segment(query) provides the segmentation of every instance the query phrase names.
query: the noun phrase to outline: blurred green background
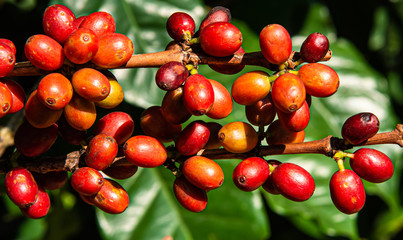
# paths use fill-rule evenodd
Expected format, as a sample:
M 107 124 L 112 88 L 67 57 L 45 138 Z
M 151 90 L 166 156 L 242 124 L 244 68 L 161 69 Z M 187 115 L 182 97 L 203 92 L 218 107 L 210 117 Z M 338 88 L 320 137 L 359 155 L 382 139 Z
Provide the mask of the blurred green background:
M 401 181 L 402 151 L 398 146 L 384 145 L 374 147 L 386 153 L 395 163 L 395 176 L 387 182 L 380 184 L 364 183 L 368 195 L 366 205 L 360 213 L 353 215 L 342 214 L 332 204 L 328 187 L 331 175 L 337 170 L 337 166 L 329 157 L 313 155 L 271 156 L 267 157 L 299 164 L 312 174 L 316 182 L 316 189 L 313 197 L 304 203 L 294 203 L 280 196 L 270 195 L 260 190 L 249 193 L 239 191 L 231 181 L 232 170 L 240 160 L 219 160 L 226 176 L 223 187 L 208 193 L 209 202 L 206 210 L 199 214 L 187 212 L 176 201 L 172 192 L 173 175 L 164 168 L 150 169 L 140 169 L 131 179 L 119 181 L 129 193 L 131 204 L 123 214 L 117 215 L 106 214 L 83 203 L 68 183 L 61 189 L 51 192 L 52 207 L 47 217 L 37 220 L 26 219 L 6 196 L 3 184 L 4 176 L 0 176 L 0 227 L 1 239 L 162 239 L 168 235 L 176 239 L 198 239 L 202 240 L 243 239 L 403 239 L 403 217 Z M 86 15 L 96 11 L 107 11 L 113 15 L 117 24 L 117 32 L 123 33 L 133 40 L 136 54 L 163 50 L 170 39 L 165 30 L 165 23 L 170 14 L 177 11 L 184 11 L 192 15 L 198 24 L 211 7 L 221 5 L 231 9 L 233 22 L 243 33 L 245 52 L 259 51 L 258 35 L 263 27 L 272 23 L 279 23 L 287 29 L 292 37 L 294 50 L 298 50 L 305 37 L 314 32 L 324 33 L 329 39 L 333 57 L 327 64 L 335 69 L 340 77 L 340 87 L 336 95 L 323 99 L 313 99 L 311 110 L 311 120 L 306 131 L 308 140 L 320 139 L 329 135 L 340 137 L 340 129 L 345 119 L 358 112 L 369 111 L 377 115 L 381 122 L 381 131 L 390 131 L 402 120 L 403 90 L 402 73 L 403 2 L 399 0 L 335 1 L 291 0 L 287 1 L 227 0 L 207 1 L 195 0 L 68 0 L 60 1 L 0 0 L 0 37 L 10 39 L 16 44 L 18 61 L 22 61 L 23 49 L 26 39 L 33 34 L 43 33 L 41 22 L 43 11 L 51 4 L 59 3 L 68 6 L 77 16 Z M 147 107 L 160 104 L 164 93 L 154 84 L 154 75 L 157 69 L 126 69 L 113 71 L 125 90 L 125 101 L 116 110 L 128 112 L 135 120 L 137 134 L 141 133 L 138 120 L 141 113 Z M 206 66 L 201 66 L 199 72 L 210 78 L 218 80 L 230 89 L 232 83 L 240 74 L 260 68 L 248 66 L 241 73 L 234 75 L 222 75 L 214 72 Z M 236 120 L 245 121 L 244 108 L 236 103 L 233 112 L 228 118 L 218 121 L 222 124 Z M 61 155 L 76 149 L 58 140 L 48 154 Z M 21 77 L 17 80 L 30 92 L 34 87 L 39 77 Z M 15 126 L 23 115 L 18 114 L 0 120 L 1 125 Z M 106 111 L 98 108 L 98 117 L 105 115 Z M 197 117 L 206 121 L 213 121 L 205 117 Z

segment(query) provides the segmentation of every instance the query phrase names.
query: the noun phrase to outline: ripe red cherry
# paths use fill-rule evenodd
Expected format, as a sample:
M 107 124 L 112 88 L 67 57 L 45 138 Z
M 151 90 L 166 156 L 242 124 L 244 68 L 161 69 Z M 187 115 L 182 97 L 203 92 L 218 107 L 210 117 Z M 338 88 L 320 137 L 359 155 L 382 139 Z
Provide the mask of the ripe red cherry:
M 201 189 L 191 184 L 185 177 L 181 176 L 176 178 L 173 185 L 173 191 L 176 198 L 179 203 L 186 209 L 192 212 L 201 212 L 206 208 L 207 204 L 207 195 L 206 190 Z
M 199 188 L 206 190 L 211 190 L 215 189 L 219 187 L 223 184 L 224 178 L 224 174 L 222 168 L 215 161 L 205 157 L 201 156 L 194 156 L 187 159 L 184 163 L 182 167 L 182 171 L 187 180 L 194 185 Z
M 208 141 L 210 135 L 210 131 L 207 124 L 201 120 L 197 120 L 192 122 L 182 130 L 182 131 L 178 136 L 175 142 L 175 145 L 179 153 L 186 156 L 190 156 L 195 154 L 199 151 L 205 146 Z
M 381 152 L 375 149 L 366 148 L 362 148 L 355 151 L 353 156 L 350 160 L 350 165 L 352 169 L 356 172 L 358 176 L 370 182 L 378 183 L 383 182 L 388 180 L 392 177 L 394 172 L 394 168 L 393 164 L 391 160 L 388 156 Z
M 313 178 L 310 173 L 303 168 L 298 165 L 291 163 L 282 163 L 274 169 L 271 175 L 275 188 L 285 197 L 293 201 L 301 202 L 308 200 L 312 196 L 315 189 L 315 183 Z
M 88 145 L 85 156 L 85 161 L 88 166 L 94 168 L 98 170 L 103 170 L 110 166 L 115 158 L 117 154 L 118 150 L 118 145 L 115 139 L 109 135 L 103 134 L 98 134 L 92 138 Z
M 27 208 L 20 208 L 21 212 L 27 217 L 34 219 L 38 219 L 43 217 L 47 215 L 49 211 L 51 205 L 50 198 L 45 188 L 39 186 L 38 191 L 38 196 L 36 200 L 33 205 Z
M 225 118 L 232 112 L 233 108 L 233 101 L 231 95 L 225 86 L 220 83 L 220 82 L 210 79 L 208 79 L 210 82 L 213 88 L 214 92 L 214 100 L 213 104 L 211 108 L 206 114 L 208 117 L 215 119 L 221 119 Z
M 0 118 L 5 116 L 10 110 L 12 108 L 13 102 L 13 95 L 11 91 L 9 89 L 4 83 L 0 82 Z
M 214 102 L 214 90 L 211 83 L 207 78 L 200 74 L 194 74 L 189 76 L 185 82 L 183 91 L 183 101 L 186 108 L 190 113 L 194 115 L 199 116 L 206 114 L 211 108 Z
M 101 173 L 95 169 L 90 167 L 82 167 L 76 170 L 75 170 L 71 176 L 70 181 L 72 188 L 82 195 L 89 196 L 91 196 L 95 194 L 100 190 L 104 183 L 104 179 Z
M 285 113 L 281 111 L 278 111 L 277 114 L 279 120 L 285 128 L 290 129 L 288 130 L 298 132 L 304 130 L 307 126 L 309 122 L 310 118 L 310 110 L 308 105 L 306 101 L 305 101 L 303 105 L 296 111 L 291 113 Z
M 11 114 L 20 111 L 24 106 L 26 98 L 25 90 L 23 88 L 19 83 L 13 80 L 5 78 L 3 78 L 2 81 L 10 91 L 12 95 L 12 105 L 7 114 Z M 4 92 L 3 95 L 4 97 Z
M 181 41 L 184 40 L 184 34 L 186 33 L 191 37 L 194 35 L 195 31 L 195 23 L 193 18 L 188 14 L 184 12 L 174 12 L 168 19 L 166 25 L 166 29 L 168 33 L 171 38 L 177 41 Z
M 35 202 L 38 196 L 38 186 L 31 172 L 26 169 L 22 167 L 15 167 L 7 173 L 4 181 L 7 195 L 13 203 L 20 207 L 25 208 L 32 206 Z
M 260 33 L 259 38 L 259 42 L 261 51 L 266 60 L 273 64 L 281 64 L 288 60 L 292 50 L 292 43 L 291 38 L 287 30 L 282 26 L 278 24 L 271 24 L 264 27 Z
M 304 84 L 300 78 L 296 75 L 291 73 L 285 73 L 276 79 L 273 84 L 271 92 L 272 98 L 277 110 L 284 111 L 282 112 L 289 113 L 294 112 L 300 108 L 304 104 L 306 96 L 306 92 Z
M 103 133 L 113 137 L 119 145 L 123 144 L 132 134 L 134 130 L 134 121 L 130 115 L 124 112 L 119 111 L 115 111 L 107 114 L 97 121 L 93 129 L 93 134 L 96 135 Z
M 70 80 L 60 73 L 51 73 L 43 77 L 40 82 L 37 88 L 37 98 L 42 104 L 50 109 L 54 110 L 58 110 L 62 109 L 71 101 L 73 94 L 73 87 Z
M 93 203 L 96 206 L 103 211 L 110 214 L 119 214 L 125 211 L 129 204 L 129 198 L 128 194 L 124 188 L 117 182 L 111 179 L 104 178 L 104 183 L 100 190 L 96 195 L 89 197 L 89 202 Z
M 357 212 L 361 210 L 365 203 L 366 195 L 364 187 L 360 177 L 353 171 L 349 169 L 343 169 L 345 170 L 340 170 L 334 173 L 330 180 L 329 186 L 330 188 L 331 199 L 338 210 L 346 214 L 352 214 Z
M 64 55 L 63 48 L 57 41 L 50 37 L 46 35 L 41 34 L 37 34 L 28 38 L 28 39 L 24 47 L 25 56 L 32 64 L 40 69 L 51 71 L 59 69 L 63 65 L 65 57 Z
M 6 76 L 14 69 L 15 63 L 16 62 L 15 55 L 11 47 L 4 43 L 0 42 L 0 77 L 4 77 Z
M 232 24 L 228 22 L 217 22 L 208 25 L 200 31 L 200 45 L 204 52 L 212 56 L 221 57 L 229 56 L 233 54 L 241 47 L 242 43 L 242 34 L 238 28 Z
M 309 63 L 311 64 L 306 64 L 301 67 L 298 71 L 298 75 L 304 83 L 306 90 L 307 94 L 316 97 L 328 97 L 334 94 L 338 89 L 340 81 L 338 75 L 335 70 L 328 66 L 320 63 Z
M 114 33 L 116 29 L 116 25 L 115 20 L 112 15 L 106 12 L 102 11 L 97 11 L 99 12 L 94 12 L 89 15 L 85 17 L 79 26 L 79 28 L 86 28 L 90 29 L 94 32 L 96 36 L 100 37 L 105 34 L 110 33 Z
M 315 32 L 317 33 L 312 33 L 306 38 L 301 46 L 300 51 L 301 57 L 303 61 L 311 63 L 320 61 L 326 54 L 329 48 L 329 42 L 326 36 L 321 33 Z
M 141 135 L 137 135 L 130 138 L 124 143 L 123 148 L 123 152 L 127 160 L 131 163 L 137 166 L 147 168 L 151 168 L 160 166 L 166 161 L 167 157 L 167 151 L 164 145 L 160 141 L 153 137 Z
M 0 42 L 5 44 L 10 47 L 14 55 L 16 54 L 16 47 L 14 43 L 12 43 L 14 42 L 10 40 L 5 38 L 0 38 Z
M 76 18 L 73 12 L 67 7 L 63 5 L 58 4 L 54 4 L 46 8 L 43 15 L 42 22 L 43 27 L 45 34 L 51 37 L 61 44 L 63 44 L 69 36 L 75 29 L 74 22 Z
M 232 178 L 234 183 L 240 190 L 249 192 L 255 190 L 261 186 L 267 179 L 270 173 L 269 165 L 263 158 L 257 157 L 250 157 L 241 161 L 235 168 L 233 172 Z
M 367 112 L 363 112 L 354 115 L 348 118 L 344 123 L 341 130 L 342 137 L 349 143 L 355 145 L 361 144 L 368 139 L 376 134 L 379 130 L 379 119 L 373 113 Z
M 95 55 L 98 50 L 99 42 L 98 38 L 92 30 L 84 28 L 79 28 L 72 33 L 67 39 L 63 46 L 65 56 L 73 63 L 78 64 L 83 64 L 89 62 Z

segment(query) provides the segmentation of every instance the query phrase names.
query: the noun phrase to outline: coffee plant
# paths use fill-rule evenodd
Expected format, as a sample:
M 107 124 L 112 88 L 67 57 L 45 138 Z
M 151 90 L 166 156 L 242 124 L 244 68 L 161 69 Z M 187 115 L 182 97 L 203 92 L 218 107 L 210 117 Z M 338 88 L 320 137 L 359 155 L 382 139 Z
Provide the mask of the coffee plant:
M 241 13 L 218 4 L 205 9 L 200 1 L 173 4 L 155 1 L 145 3 L 101 1 L 99 6 L 85 5 L 83 1 L 51 1 L 40 7 L 39 21 L 29 23 L 36 25 L 24 40 L 0 35 L 0 86 L 1 156 L 0 167 L 4 226 L 19 225 L 6 233 L 8 239 L 84 238 L 127 239 L 304 239 L 360 238 L 389 239 L 399 236 L 402 228 L 399 185 L 401 168 L 400 160 L 403 143 L 403 126 L 394 114 L 379 75 L 370 69 L 353 45 L 335 37 L 334 31 L 326 28 L 325 4 L 313 3 L 309 8 L 311 18 L 298 34 L 287 21 L 266 21 L 254 30 L 241 21 Z M 371 225 L 372 229 L 364 233 L 362 225 Z

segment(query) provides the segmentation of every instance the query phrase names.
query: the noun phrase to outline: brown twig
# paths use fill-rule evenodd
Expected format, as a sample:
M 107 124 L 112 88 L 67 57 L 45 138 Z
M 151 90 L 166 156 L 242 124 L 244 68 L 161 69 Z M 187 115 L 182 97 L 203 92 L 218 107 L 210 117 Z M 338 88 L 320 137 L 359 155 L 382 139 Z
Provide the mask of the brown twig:
M 198 155 L 217 160 L 222 159 L 243 159 L 252 156 L 265 156 L 289 154 L 321 154 L 331 158 L 339 150 L 343 151 L 355 147 L 355 146 L 347 144 L 343 139 L 329 136 L 322 139 L 300 143 L 284 144 L 278 145 L 260 146 L 250 152 L 244 153 L 231 153 L 222 148 L 217 149 L 205 150 L 200 151 Z M 67 156 L 53 157 L 26 158 L 22 156 L 18 159 L 18 165 L 26 168 L 31 171 L 44 173 L 57 170 L 68 171 L 72 172 L 80 167 L 85 166 L 84 156 L 85 150 L 70 152 Z M 392 131 L 377 134 L 358 146 L 364 146 L 384 144 L 396 144 L 403 147 L 403 124 L 397 124 L 396 128 Z M 0 161 L 0 173 L 6 173 L 11 167 L 8 161 Z M 130 164 L 121 153 L 114 161 L 118 165 L 130 165 Z M 172 161 L 171 157 L 168 161 Z

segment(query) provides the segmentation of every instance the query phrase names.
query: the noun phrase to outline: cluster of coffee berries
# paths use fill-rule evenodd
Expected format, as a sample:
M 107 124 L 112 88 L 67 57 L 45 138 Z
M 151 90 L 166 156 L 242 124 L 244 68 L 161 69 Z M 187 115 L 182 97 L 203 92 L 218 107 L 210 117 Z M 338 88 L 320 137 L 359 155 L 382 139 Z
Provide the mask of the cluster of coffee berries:
M 198 155 L 201 150 L 222 147 L 230 153 L 245 153 L 253 151 L 265 137 L 269 145 L 302 142 L 305 138 L 305 130 L 310 118 L 310 97 L 329 97 L 337 91 L 339 84 L 339 77 L 333 69 L 319 62 L 330 52 L 328 39 L 323 34 L 317 33 L 310 34 L 302 45 L 298 61 L 293 61 L 293 56 L 297 54 L 291 51 L 291 38 L 285 28 L 278 24 L 267 25 L 262 31 L 259 40 L 263 56 L 271 64 L 276 66 L 273 74 L 259 70 L 244 73 L 235 79 L 230 92 L 220 82 L 207 78 L 198 72 L 197 63 L 191 62 L 169 62 L 161 66 L 156 73 L 155 80 L 158 87 L 166 92 L 160 106 L 151 106 L 142 113 L 140 123 L 142 129 L 145 134 L 154 137 L 163 142 L 174 142 L 176 152 L 179 164 L 176 169 L 176 178 L 173 189 L 178 202 L 190 211 L 201 212 L 207 205 L 207 191 L 217 188 L 222 185 L 224 178 L 222 170 L 214 160 Z M 175 12 L 167 19 L 166 30 L 176 44 L 180 45 L 183 51 L 191 51 L 216 57 L 226 57 L 246 53 L 242 47 L 242 35 L 239 29 L 231 23 L 231 15 L 229 9 L 219 6 L 211 9 L 196 32 L 195 23 L 191 16 L 183 12 Z M 245 191 L 252 191 L 262 186 L 270 186 L 274 189 L 272 193 L 282 193 L 285 197 L 297 201 L 305 201 L 313 194 L 315 187 L 314 179 L 306 170 L 295 164 L 281 164 L 277 161 L 271 162 L 259 157 L 251 157 L 243 160 L 233 171 L 233 180 L 237 187 Z M 245 114 L 249 122 L 235 121 L 224 125 L 214 122 L 206 122 L 200 119 L 187 123 L 191 116 L 206 116 L 212 119 L 223 119 L 231 114 L 234 102 L 245 106 Z M 243 70 L 244 65 L 208 64 L 212 69 L 222 74 L 235 74 Z M 254 126 L 261 128 L 268 127 L 265 133 L 257 132 Z M 305 62 L 309 62 L 296 71 L 294 67 Z M 172 49 L 171 42 L 166 49 Z M 186 123 L 186 127 L 182 129 L 182 123 Z M 283 166 L 276 170 L 278 165 Z
M 374 183 L 380 183 L 389 180 L 393 175 L 394 171 L 394 167 L 390 158 L 379 150 L 362 147 L 351 154 L 340 152 L 335 154 L 335 158 L 338 162 L 339 166 L 339 170 L 332 175 L 330 182 L 330 191 L 332 200 L 335 206 L 342 212 L 348 214 L 352 214 L 361 210 L 365 203 L 366 195 L 363 183 L 361 179 Z M 378 132 L 379 128 L 379 120 L 373 113 L 367 112 L 362 112 L 352 116 L 345 121 L 342 127 L 341 134 L 346 143 L 356 146 L 364 143 Z M 348 157 L 351 169 L 345 169 L 343 163 L 344 157 Z
M 25 97 L 25 92 L 21 85 L 17 82 L 11 79 L 5 78 L 14 68 L 16 61 L 16 48 L 14 44 L 10 39 L 0 38 L 0 118 L 13 113 L 20 111 L 24 106 L 26 95 Z
M 68 142 L 77 145 L 83 142 L 86 130 L 93 126 L 96 120 L 96 107 L 111 109 L 119 105 L 123 100 L 124 96 L 123 89 L 114 76 L 107 68 L 114 68 L 125 64 L 133 54 L 133 43 L 129 38 L 122 34 L 116 32 L 115 21 L 111 14 L 104 12 L 96 12 L 76 18 L 73 12 L 65 6 L 57 4 L 47 7 L 44 13 L 42 24 L 45 34 L 37 34 L 29 37 L 25 44 L 24 51 L 26 58 L 37 68 L 51 72 L 41 78 L 35 90 L 31 92 L 25 104 L 25 116 L 26 122 L 19 127 L 16 134 L 15 143 L 18 151 L 24 155 L 30 157 L 39 156 L 50 148 L 56 139 L 58 130 L 63 138 Z M 99 70 L 87 64 L 89 62 L 105 70 Z M 49 136 L 44 138 L 40 136 Z M 23 100 L 21 105 L 24 106 Z
M 17 152 L 26 157 L 37 157 L 47 152 L 60 135 L 68 144 L 85 146 L 85 169 L 78 168 L 73 174 L 71 181 L 73 187 L 86 201 L 109 213 L 119 213 L 125 210 L 129 204 L 127 194 L 121 186 L 111 179 L 104 179 L 98 171 L 103 171 L 112 178 L 122 178 L 123 175 L 128 177 L 137 171 L 137 166 L 120 166 L 115 168 L 113 164 L 118 152 L 118 148 L 133 134 L 134 122 L 128 114 L 123 112 L 111 112 L 96 122 L 96 107 L 111 109 L 120 104 L 124 99 L 123 89 L 108 69 L 122 66 L 130 59 L 134 50 L 132 41 L 124 35 L 116 32 L 115 21 L 111 14 L 104 12 L 96 12 L 77 18 L 71 10 L 64 5 L 54 4 L 45 9 L 42 24 L 45 34 L 36 34 L 27 39 L 24 49 L 25 57 L 36 67 L 49 73 L 45 74 L 25 102 L 25 92 L 17 82 L 5 78 L 1 80 L 2 86 L 0 95 L 2 99 L 9 98 L 7 107 L 3 102 L 4 112 L 12 113 L 24 108 L 25 118 L 16 131 L 14 141 Z M 69 177 L 66 171 L 54 171 L 44 174 L 32 172 L 19 167 L 8 171 L 6 185 L 8 196 L 29 217 L 38 218 L 46 215 L 51 205 L 46 191 L 62 187 Z M 87 130 L 92 127 L 93 136 L 87 139 Z M 90 178 L 97 173 L 103 178 Z M 98 184 L 99 188 L 95 192 L 93 184 Z M 49 187 L 49 182 L 58 183 Z M 10 94 L 5 90 L 11 89 Z
M 115 20 L 108 12 L 97 12 L 77 18 L 66 6 L 55 4 L 45 10 L 42 23 L 45 34 L 32 35 L 25 44 L 25 57 L 37 68 L 47 72 L 25 102 L 25 91 L 14 81 L 2 78 L 0 86 L 0 103 L 4 114 L 19 111 L 25 106 L 25 119 L 15 133 L 15 149 L 25 157 L 37 157 L 49 150 L 59 135 L 71 145 L 83 145 L 83 161 L 72 170 L 70 181 L 72 187 L 85 202 L 111 214 L 123 213 L 129 204 L 128 192 L 115 180 L 132 177 L 139 168 L 155 168 L 163 165 L 174 173 L 173 192 L 178 202 L 189 211 L 201 213 L 207 206 L 207 193 L 222 186 L 225 174 L 217 162 L 203 154 L 204 150 L 222 148 L 225 152 L 245 155 L 232 172 L 233 183 L 240 190 L 250 192 L 261 188 L 271 194 L 280 194 L 289 200 L 300 202 L 308 200 L 315 192 L 315 180 L 309 172 L 297 164 L 271 159 L 267 160 L 260 156 L 259 149 L 265 140 L 269 146 L 304 142 L 305 128 L 309 125 L 311 97 L 325 98 L 335 94 L 339 86 L 339 77 L 332 68 L 320 62 L 329 59 L 331 53 L 327 37 L 320 33 L 312 33 L 303 42 L 299 52 L 292 51 L 291 37 L 286 29 L 277 23 L 264 26 L 259 36 L 261 56 L 271 72 L 256 70 L 243 73 L 234 80 L 230 91 L 222 84 L 199 73 L 197 60 L 184 57 L 182 61 L 171 61 L 160 66 L 155 76 L 156 85 L 165 93 L 162 103 L 145 109 L 140 116 L 140 125 L 144 135 L 133 136 L 134 122 L 128 113 L 117 111 L 108 113 L 97 122 L 96 107 L 111 109 L 123 102 L 123 89 L 108 69 L 124 66 L 133 54 L 133 43 L 129 38 L 116 32 Z M 211 9 L 196 31 L 195 22 L 189 14 L 175 11 L 167 20 L 166 30 L 173 40 L 166 49 L 177 50 L 188 56 L 192 53 L 217 59 L 241 58 L 247 54 L 242 47 L 242 33 L 231 21 L 231 12 L 226 8 L 219 6 Z M 349 214 L 357 212 L 364 206 L 365 192 L 361 178 L 371 182 L 384 182 L 393 176 L 393 164 L 387 156 L 374 149 L 362 148 L 351 154 L 340 151 L 333 156 L 340 168 L 330 179 L 331 199 L 341 212 Z M 67 171 L 55 171 L 44 173 L 31 172 L 23 167 L 15 167 L 7 173 L 5 184 L 8 196 L 27 217 L 40 218 L 47 214 L 51 206 L 47 191 L 62 187 L 68 179 Z M 379 131 L 379 122 L 374 114 L 360 113 L 348 119 L 341 129 L 345 147 L 361 145 Z M 232 113 L 234 103 L 244 106 L 246 121 L 233 121 L 222 125 L 214 121 L 208 122 L 196 117 L 205 116 L 214 120 L 225 119 Z M 211 69 L 223 74 L 235 74 L 244 70 L 244 64 L 226 64 L 219 61 L 208 64 Z M 352 170 L 344 168 L 343 159 L 349 157 Z M 0 74 L 6 64 L 0 58 Z M 91 128 L 91 137 L 86 135 Z M 196 119 L 188 122 L 193 115 Z

